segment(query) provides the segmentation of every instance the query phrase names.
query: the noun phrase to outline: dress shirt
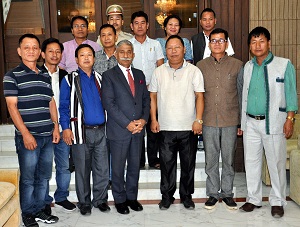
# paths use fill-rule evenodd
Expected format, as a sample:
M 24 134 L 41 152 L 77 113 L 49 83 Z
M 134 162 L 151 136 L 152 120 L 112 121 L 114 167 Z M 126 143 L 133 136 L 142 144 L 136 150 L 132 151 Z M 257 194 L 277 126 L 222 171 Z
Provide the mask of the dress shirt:
M 64 49 L 64 50 L 62 54 L 62 59 L 59 65 L 59 67 L 64 69 L 69 73 L 77 70 L 78 66 L 75 59 L 75 51 L 78 46 L 78 45 L 74 38 L 73 40 L 68 41 L 63 43 Z M 100 45 L 95 42 L 92 41 L 87 39 L 81 44 L 89 44 L 93 48 L 95 52 L 99 51 L 102 49 Z
M 135 37 L 130 40 L 134 46 L 134 50 L 135 56 L 132 63 L 133 67 L 142 70 L 146 78 L 146 85 L 149 85 L 153 72 L 157 66 L 157 61 L 161 59 L 164 59 L 164 57 L 160 43 L 156 40 L 152 39 L 147 36 L 145 41 L 142 44 L 135 39 Z
M 118 65 L 123 73 L 123 74 L 125 77 L 129 85 L 128 74 L 127 68 L 128 70 L 129 68 L 130 72 L 130 73 L 134 81 L 134 77 L 131 69 L 131 66 L 128 68 L 125 67 L 119 64 Z
M 116 59 L 114 55 L 112 55 L 109 59 L 104 50 L 101 50 L 96 52 L 95 57 L 94 70 L 100 74 L 101 75 L 107 70 L 112 68 L 118 64 Z

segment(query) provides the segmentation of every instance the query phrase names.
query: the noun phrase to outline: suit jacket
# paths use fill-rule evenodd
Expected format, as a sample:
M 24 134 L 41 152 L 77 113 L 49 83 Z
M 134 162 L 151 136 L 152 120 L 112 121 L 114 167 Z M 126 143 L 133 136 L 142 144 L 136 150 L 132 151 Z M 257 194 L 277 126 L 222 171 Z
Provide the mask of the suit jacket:
M 198 61 L 202 60 L 203 58 L 204 53 L 206 45 L 205 37 L 204 36 L 203 32 L 201 32 L 197 34 L 193 36 L 192 35 L 191 41 L 192 39 L 193 49 L 193 59 L 194 65 L 196 65 Z
M 107 138 L 110 140 L 124 140 L 129 139 L 133 136 L 144 136 L 144 130 L 140 133 L 132 135 L 132 133 L 126 128 L 130 122 L 134 120 L 143 119 L 147 122 L 149 116 L 150 106 L 150 98 L 148 90 L 147 90 L 145 77 L 142 71 L 134 68 L 131 68 L 133 74 L 135 86 L 135 98 L 132 94 L 128 83 L 122 71 L 118 65 L 111 69 L 104 72 L 102 76 L 102 102 L 103 106 L 107 112 Z

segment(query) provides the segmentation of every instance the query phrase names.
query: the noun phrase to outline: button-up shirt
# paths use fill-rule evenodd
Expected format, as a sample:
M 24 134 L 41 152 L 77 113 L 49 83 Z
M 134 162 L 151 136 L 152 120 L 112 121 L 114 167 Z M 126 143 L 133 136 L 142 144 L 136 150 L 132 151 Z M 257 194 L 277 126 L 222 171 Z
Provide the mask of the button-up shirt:
M 151 80 L 152 75 L 154 71 L 157 66 L 157 61 L 161 59 L 164 59 L 164 57 L 160 43 L 156 40 L 152 39 L 147 36 L 145 41 L 142 44 L 135 39 L 135 37 L 130 40 L 134 46 L 134 50 L 135 56 L 132 63 L 133 67 L 142 70 L 146 78 L 146 85 L 149 85 Z
M 75 51 L 78 46 L 78 45 L 74 38 L 73 40 L 68 41 L 63 43 L 64 49 L 63 53 L 62 54 L 62 59 L 59 65 L 59 67 L 64 69 L 69 73 L 77 70 L 78 66 L 75 59 Z M 101 50 L 102 49 L 100 45 L 95 42 L 92 41 L 87 39 L 81 44 L 89 44 L 95 51 L 96 52 Z

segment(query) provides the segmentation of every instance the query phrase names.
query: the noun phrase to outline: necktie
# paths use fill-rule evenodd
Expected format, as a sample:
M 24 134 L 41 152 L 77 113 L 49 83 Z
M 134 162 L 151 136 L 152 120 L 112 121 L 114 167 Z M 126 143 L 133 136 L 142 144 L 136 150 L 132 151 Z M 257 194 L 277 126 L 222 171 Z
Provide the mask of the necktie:
M 130 69 L 125 70 L 129 73 L 128 74 L 127 77 L 128 75 L 128 80 L 130 88 L 131 91 L 133 96 L 135 96 L 135 87 L 133 78 L 130 72 Z
M 96 78 L 96 76 L 94 76 L 95 84 L 99 94 L 101 100 L 101 89 L 99 84 Z

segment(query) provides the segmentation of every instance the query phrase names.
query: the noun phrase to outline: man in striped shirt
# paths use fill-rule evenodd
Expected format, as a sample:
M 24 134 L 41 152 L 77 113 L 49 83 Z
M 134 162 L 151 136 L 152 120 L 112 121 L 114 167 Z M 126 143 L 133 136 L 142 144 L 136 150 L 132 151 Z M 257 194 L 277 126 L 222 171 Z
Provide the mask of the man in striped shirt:
M 8 110 L 15 126 L 16 130 L 15 142 L 17 151 L 21 175 L 20 178 L 20 199 L 23 222 L 25 226 L 38 226 L 37 221 L 41 221 L 45 223 L 54 223 L 58 221 L 58 217 L 49 215 L 44 212 L 47 184 L 51 176 L 52 170 L 53 148 L 53 143 L 58 143 L 60 138 L 56 105 L 53 96 L 53 92 L 51 86 L 51 79 L 48 73 L 40 69 L 37 62 L 41 52 L 39 39 L 34 34 L 25 34 L 20 37 L 19 41 L 18 54 L 21 58 L 21 62 L 18 66 L 7 73 L 4 77 L 3 83 L 4 85 L 4 94 L 6 99 Z

